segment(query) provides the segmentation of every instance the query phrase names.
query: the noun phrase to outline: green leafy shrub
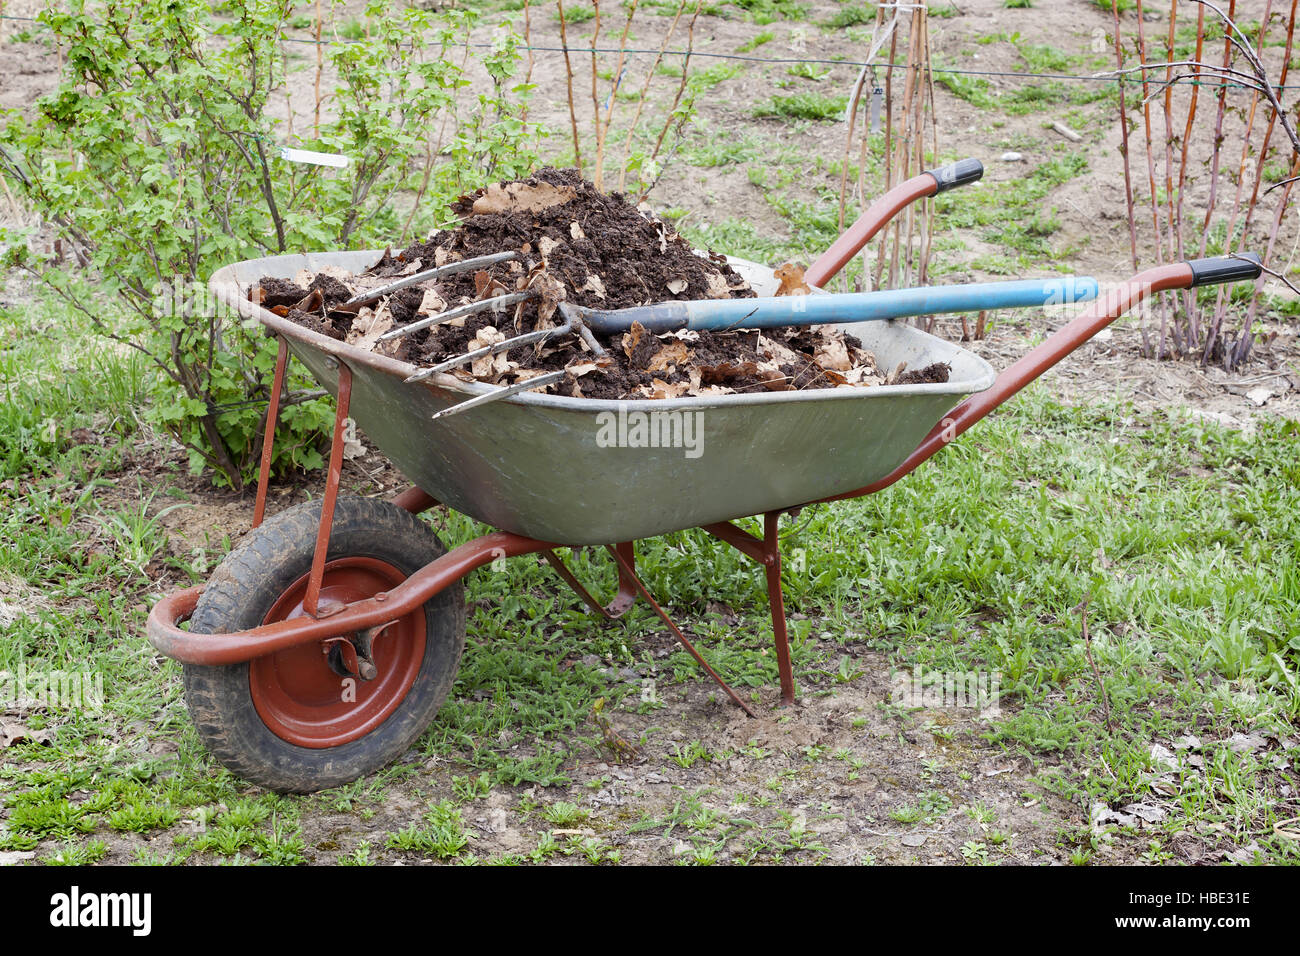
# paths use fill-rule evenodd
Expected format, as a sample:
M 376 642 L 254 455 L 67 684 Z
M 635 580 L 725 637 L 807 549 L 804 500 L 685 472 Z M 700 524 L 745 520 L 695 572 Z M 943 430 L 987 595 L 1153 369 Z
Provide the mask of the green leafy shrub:
M 448 199 L 495 179 L 520 175 L 535 164 L 538 131 L 523 120 L 527 87 L 508 85 L 517 63 L 518 37 L 503 27 L 489 50 L 472 63 L 465 43 L 476 14 L 457 10 L 436 14 L 374 2 L 366 9 L 367 42 L 333 44 L 327 53 L 338 79 L 321 117 L 289 141 L 268 111 L 285 97 L 286 29 L 291 7 L 287 0 L 248 0 L 214 14 L 205 0 L 151 0 L 93 5 L 75 0 L 66 9 L 42 12 L 39 23 L 65 56 L 60 87 L 39 101 L 32 117 L 8 110 L 0 136 L 0 167 L 78 259 L 72 272 L 35 259 L 21 242 L 11 242 L 10 260 L 35 272 L 85 316 L 87 328 L 144 352 L 156 369 L 152 417 L 188 449 L 193 470 L 211 469 L 216 482 L 241 487 L 256 467 L 276 347 L 259 326 L 224 314 L 205 295 L 208 276 L 223 264 L 250 257 L 333 248 L 368 248 L 435 227 Z M 276 471 L 320 466 L 320 438 L 333 416 L 295 376 L 277 440 Z M 342 170 L 281 159 L 281 144 L 344 155 L 350 160 Z M 491 80 L 469 95 L 469 72 L 480 67 Z M 121 317 L 104 309 L 106 292 L 124 306 Z

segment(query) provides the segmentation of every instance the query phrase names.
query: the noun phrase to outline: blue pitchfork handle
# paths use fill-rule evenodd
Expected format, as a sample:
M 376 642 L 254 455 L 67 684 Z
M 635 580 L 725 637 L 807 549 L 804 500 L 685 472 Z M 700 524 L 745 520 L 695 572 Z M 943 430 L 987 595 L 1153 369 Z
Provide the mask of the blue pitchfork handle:
M 890 319 L 913 316 L 1072 304 L 1094 300 L 1099 292 L 1095 278 L 1069 276 L 1044 280 L 1027 280 L 926 287 L 859 293 L 667 302 L 607 312 L 563 303 L 560 307 L 566 318 L 573 316 L 596 333 L 609 334 L 628 331 L 635 321 L 656 334 L 680 330 L 717 331 L 740 328 L 758 329 Z

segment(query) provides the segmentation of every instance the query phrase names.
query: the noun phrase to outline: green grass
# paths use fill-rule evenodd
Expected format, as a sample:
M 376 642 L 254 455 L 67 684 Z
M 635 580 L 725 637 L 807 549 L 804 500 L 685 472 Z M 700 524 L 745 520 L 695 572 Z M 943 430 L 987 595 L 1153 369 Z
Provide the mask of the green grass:
M 860 25 L 873 23 L 878 15 L 875 6 L 860 2 L 842 6 L 825 24 L 828 29 L 842 29 Z
M 741 53 L 746 53 L 751 52 L 768 43 L 775 39 L 775 34 L 770 31 L 765 31 L 756 35 L 746 42 L 736 48 L 736 52 Z
M 770 98 L 768 102 L 756 108 L 754 115 L 761 118 L 797 119 L 821 121 L 836 120 L 843 116 L 848 100 L 846 96 L 824 94 L 813 92 L 802 92 L 786 96 L 777 95 Z
M 796 22 L 806 19 L 810 11 L 810 4 L 797 0 L 729 0 L 729 6 L 737 7 L 744 11 L 747 18 L 759 25 L 767 25 L 780 20 Z
M 1085 156 L 1059 145 L 1053 157 L 1030 168 L 1025 175 L 992 188 L 985 186 L 945 193 L 937 202 L 937 219 L 941 233 L 955 229 L 974 229 L 984 241 L 996 244 L 1006 251 L 999 258 L 981 263 L 984 270 L 1006 275 L 1049 261 L 1054 253 L 1050 240 L 1060 225 L 1053 208 L 1044 204 L 1051 190 L 1083 174 L 1089 168 Z
M 1237 730 L 1295 736 L 1300 660 L 1300 450 L 1294 424 L 1264 418 L 1251 437 L 1170 411 L 1142 411 L 1120 403 L 1073 409 L 1054 402 L 1048 386 L 1035 386 L 899 485 L 868 499 L 809 509 L 784 547 L 804 549 L 808 569 L 786 575 L 796 667 L 804 694 L 831 693 L 856 679 L 851 648 L 883 650 L 900 667 L 1001 672 L 1004 711 L 988 732 L 992 742 L 1037 761 L 1040 786 L 1083 807 L 1100 800 L 1114 806 L 1151 796 L 1151 745 L 1194 732 L 1209 741 L 1202 770 L 1184 775 L 1159 828 L 1136 835 L 1151 862 L 1165 859 L 1178 832 L 1214 830 L 1242 847 L 1257 842 L 1266 861 L 1297 861 L 1296 846 L 1272 829 L 1288 811 L 1271 753 L 1237 754 L 1222 743 Z M 31 726 L 52 732 L 49 745 L 22 743 L 0 752 L 0 851 L 29 850 L 50 864 L 129 859 L 144 863 L 473 861 L 468 826 L 492 794 L 535 788 L 533 823 L 558 830 L 589 824 L 584 806 L 546 794 L 603 752 L 590 708 L 602 696 L 609 711 L 641 704 L 602 669 L 646 664 L 644 639 L 662 627 L 642 604 L 612 627 L 599 624 L 532 558 L 510 561 L 503 572 L 478 571 L 469 581 L 469 643 L 453 695 L 408 760 L 342 788 L 307 797 L 280 797 L 252 789 L 214 763 L 197 742 L 181 696 L 179 667 L 148 652 L 142 633 L 158 561 L 186 580 L 201 580 L 229 543 L 216 538 L 197 553 L 172 553 L 158 516 L 165 508 L 194 503 L 181 485 L 186 463 L 139 424 L 146 369 L 129 353 L 87 340 L 72 316 L 44 298 L 20 310 L 0 308 L 0 571 L 7 595 L 31 594 L 26 616 L 0 626 L 0 669 L 83 666 L 103 677 L 103 708 L 30 714 Z M 646 582 L 743 692 L 776 682 L 758 574 L 746 560 L 702 533 L 680 531 L 638 546 Z M 827 850 L 794 819 L 766 823 L 719 812 L 684 794 L 677 813 L 641 822 L 687 847 L 678 863 L 817 861 Z M 1084 167 L 1064 152 L 1003 187 L 953 191 L 940 199 L 942 229 L 972 229 L 1028 256 L 1052 225 L 1042 200 Z M 426 776 L 448 782 L 404 822 L 371 834 L 362 846 L 308 845 L 305 824 L 334 813 L 371 820 L 396 787 L 426 795 Z M 544 835 L 516 861 L 617 862 L 619 853 L 606 836 Z M 790 246 L 735 218 L 690 237 L 730 252 L 775 262 Z M 958 807 L 935 782 L 901 796 L 891 815 L 900 825 L 987 811 Z M 772 199 L 811 242 L 826 230 L 824 201 L 794 200 L 780 187 Z M 706 680 L 685 652 L 654 660 L 665 692 Z M 680 769 L 720 761 L 685 727 L 664 758 Z M 615 582 L 607 561 L 583 551 L 570 557 L 578 576 L 607 592 Z M 1113 728 L 1104 723 L 1097 680 L 1084 652 L 1078 607 L 1087 597 L 1093 656 L 1111 708 Z M 484 530 L 468 518 L 438 516 L 444 540 L 457 545 Z M 1078 863 L 1094 858 L 1091 834 L 1068 829 L 1061 838 Z M 963 860 L 991 860 L 1000 841 L 974 833 Z M 154 446 L 164 469 L 146 482 L 136 479 L 137 458 Z M 734 624 L 709 609 L 711 600 L 739 610 Z M 845 759 L 810 747 L 807 762 Z M 815 625 L 823 650 L 806 640 Z

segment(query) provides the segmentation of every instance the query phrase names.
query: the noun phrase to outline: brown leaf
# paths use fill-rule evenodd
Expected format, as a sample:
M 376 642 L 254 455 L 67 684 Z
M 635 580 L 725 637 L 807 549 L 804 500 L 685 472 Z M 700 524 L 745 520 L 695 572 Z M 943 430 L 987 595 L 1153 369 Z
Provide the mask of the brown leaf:
M 725 361 L 713 366 L 702 366 L 700 370 L 702 383 L 706 385 L 723 384 L 745 376 L 754 375 L 757 370 L 757 365 L 752 362 L 734 362 Z
M 17 721 L 0 718 L 0 748 L 7 748 L 23 742 L 46 744 L 52 740 L 53 732 L 47 729 L 37 730 L 30 729 L 24 724 Z
M 323 294 L 319 288 L 312 290 L 309 294 L 293 306 L 293 308 L 304 312 L 314 312 L 320 309 L 324 304 Z
M 576 199 L 576 190 L 570 186 L 557 186 L 545 183 L 533 185 L 517 182 L 506 184 L 495 183 L 487 187 L 479 197 L 474 200 L 472 207 L 472 215 L 518 212 L 534 213 Z
M 392 316 L 385 302 L 376 310 L 362 308 L 353 321 L 346 338 L 346 343 L 364 350 L 374 350 L 380 335 L 392 328 L 394 324 Z
M 634 320 L 629 331 L 623 335 L 621 342 L 624 353 L 630 359 L 646 332 L 645 326 Z
M 687 382 L 671 384 L 655 377 L 650 386 L 641 386 L 642 393 L 653 399 L 668 399 L 680 397 L 688 391 L 691 385 Z
M 475 273 L 474 277 L 476 300 L 480 300 L 505 294 L 509 291 L 502 283 L 495 279 L 485 270 L 480 270 Z
M 804 295 L 811 293 L 811 288 L 804 279 L 804 269 L 791 263 L 786 263 L 774 270 L 775 277 L 780 281 L 780 285 L 773 296 Z
M 712 273 L 707 273 L 706 278 L 708 287 L 705 295 L 709 298 L 731 298 L 731 288 L 728 284 L 727 280 L 723 275 Z
M 538 319 L 534 330 L 542 330 L 553 327 L 552 317 L 560 304 L 567 296 L 566 286 L 544 269 L 538 268 L 528 279 L 525 287 L 529 290 L 539 292 L 541 299 L 537 306 Z
M 473 376 L 480 381 L 492 381 L 514 368 L 518 368 L 518 364 L 508 360 L 506 352 L 488 355 L 473 361 L 471 365 Z M 466 352 L 500 343 L 508 337 L 493 326 L 484 326 L 478 330 L 474 338 L 467 343 Z
M 759 334 L 756 345 L 756 350 L 767 359 L 778 364 L 791 364 L 802 365 L 806 360 L 806 356 L 793 350 L 778 340 Z
M 447 309 L 447 304 L 443 298 L 433 288 L 425 289 L 420 303 L 416 310 L 417 314 L 432 315 L 439 314 Z
M 853 367 L 853 363 L 850 359 L 847 346 L 841 336 L 820 336 L 815 346 L 814 361 L 824 369 L 846 372 Z
M 661 348 L 654 355 L 647 366 L 647 371 L 653 372 L 664 371 L 670 371 L 678 365 L 684 365 L 689 361 L 691 353 L 684 343 L 679 340 L 675 340 Z
M 755 376 L 767 391 L 776 391 L 794 390 L 788 376 L 775 363 L 760 363 L 755 372 Z

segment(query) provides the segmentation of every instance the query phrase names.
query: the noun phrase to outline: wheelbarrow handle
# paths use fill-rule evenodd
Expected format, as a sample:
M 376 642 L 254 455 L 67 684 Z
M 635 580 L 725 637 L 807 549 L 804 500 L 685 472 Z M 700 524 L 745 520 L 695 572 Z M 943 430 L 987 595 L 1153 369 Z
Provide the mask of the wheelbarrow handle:
M 1158 293 L 1193 288 L 1200 286 L 1258 279 L 1263 271 L 1261 258 L 1252 252 L 1156 266 L 1108 289 L 1078 316 L 1000 373 L 991 387 L 964 400 L 943 417 L 916 449 L 893 471 L 870 485 L 822 500 L 838 500 L 863 496 L 884 489 L 909 474 L 962 433 L 997 408 L 1139 303 Z
M 1191 287 L 1228 283 L 1259 278 L 1263 270 L 1262 261 L 1257 253 L 1240 253 L 1235 255 L 1206 258 L 1188 261 L 1186 265 L 1191 269 L 1192 275 Z
M 841 270 L 894 216 L 913 202 L 956 187 L 976 182 L 982 177 L 984 170 L 982 163 L 975 158 L 966 158 L 908 179 L 892 189 L 874 203 L 805 271 L 804 278 L 811 286 L 822 286 Z

